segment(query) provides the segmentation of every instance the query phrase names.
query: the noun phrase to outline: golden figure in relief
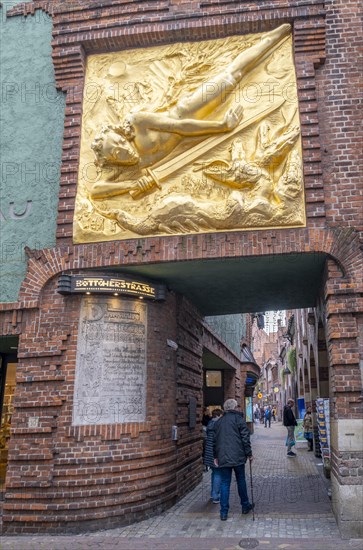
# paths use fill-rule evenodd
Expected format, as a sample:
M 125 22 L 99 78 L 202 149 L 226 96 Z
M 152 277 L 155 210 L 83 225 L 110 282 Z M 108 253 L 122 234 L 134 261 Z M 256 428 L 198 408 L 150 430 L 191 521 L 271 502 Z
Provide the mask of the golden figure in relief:
M 173 234 L 283 226 L 296 226 L 305 224 L 302 183 L 301 152 L 294 69 L 292 61 L 290 25 L 283 25 L 261 36 L 248 36 L 253 42 L 241 42 L 241 37 L 231 37 L 223 40 L 181 44 L 114 54 L 91 56 L 88 62 L 84 107 L 79 178 L 74 225 L 75 242 L 101 241 L 151 235 Z M 96 93 L 91 101 L 87 94 L 87 86 L 91 82 Z M 287 60 L 280 69 L 282 59 Z M 236 55 L 237 46 L 242 50 Z

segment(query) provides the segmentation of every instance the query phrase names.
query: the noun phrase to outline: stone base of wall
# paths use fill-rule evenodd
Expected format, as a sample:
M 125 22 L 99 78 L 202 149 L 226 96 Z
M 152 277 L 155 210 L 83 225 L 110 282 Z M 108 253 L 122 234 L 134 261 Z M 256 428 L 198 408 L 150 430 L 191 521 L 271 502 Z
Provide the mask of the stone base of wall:
M 332 488 L 332 499 L 333 509 L 342 537 L 347 538 L 363 538 L 363 519 L 362 515 L 363 505 L 363 485 L 340 485 L 338 481 L 334 475 L 331 476 Z M 345 506 L 341 506 L 343 502 Z
M 352 418 L 346 419 L 342 418 L 331 421 L 331 436 L 332 466 L 331 480 L 332 486 L 332 500 L 333 510 L 336 517 L 339 528 L 343 537 L 352 538 L 363 538 L 363 487 L 362 483 L 363 463 L 363 424 L 361 419 L 356 419 Z
M 176 503 L 178 499 L 177 497 L 168 498 L 163 504 L 156 505 L 144 510 L 136 511 L 126 514 L 121 510 L 115 510 L 112 516 L 95 519 L 71 522 L 70 520 L 65 521 L 58 521 L 49 523 L 43 522 L 33 522 L 29 521 L 9 523 L 4 523 L 0 533 L 7 535 L 36 534 L 42 533 L 47 534 L 67 535 L 84 533 L 117 528 L 122 527 L 157 516 L 164 512 Z M 199 475 L 202 476 L 202 469 Z

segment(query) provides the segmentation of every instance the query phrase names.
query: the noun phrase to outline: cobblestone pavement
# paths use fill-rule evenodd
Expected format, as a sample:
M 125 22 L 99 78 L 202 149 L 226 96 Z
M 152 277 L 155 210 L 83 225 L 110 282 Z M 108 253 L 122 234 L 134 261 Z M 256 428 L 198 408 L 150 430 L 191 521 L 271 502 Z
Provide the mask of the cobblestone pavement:
M 71 536 L 3 536 L 0 543 L 0 550 L 78 550 L 82 549 L 149 550 L 245 550 L 255 548 L 259 550 L 337 550 L 348 548 L 363 550 L 363 540 L 342 540 L 331 510 L 331 503 L 328 495 L 329 483 L 323 476 L 321 462 L 312 453 L 308 453 L 306 442 L 297 443 L 297 458 L 287 458 L 284 445 L 285 429 L 280 423 L 272 423 L 271 429 L 257 424 L 252 440 L 254 459 L 252 464 L 254 501 L 256 505 L 254 522 L 252 514 L 242 515 L 234 481 L 231 494 L 229 518 L 225 523 L 219 520 L 219 505 L 210 502 L 210 471 L 204 474 L 202 483 L 172 508 L 160 515 L 126 527 Z M 247 467 L 247 483 L 250 491 L 250 473 Z

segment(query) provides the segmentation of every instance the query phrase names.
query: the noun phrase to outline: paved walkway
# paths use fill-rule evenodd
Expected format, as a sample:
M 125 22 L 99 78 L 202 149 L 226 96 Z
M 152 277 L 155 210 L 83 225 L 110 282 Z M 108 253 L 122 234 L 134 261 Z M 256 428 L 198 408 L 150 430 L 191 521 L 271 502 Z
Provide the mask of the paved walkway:
M 225 523 L 219 520 L 219 505 L 210 502 L 210 471 L 204 474 L 202 483 L 171 509 L 158 516 L 126 527 L 72 536 L 51 536 L 1 537 L 0 550 L 75 550 L 86 549 L 145 550 L 239 550 L 243 549 L 272 550 L 339 550 L 344 548 L 363 549 L 363 540 L 342 540 L 334 518 L 328 493 L 329 483 L 322 474 L 322 464 L 313 454 L 307 452 L 307 443 L 297 443 L 297 458 L 287 458 L 284 444 L 285 430 L 280 423 L 272 423 L 271 429 L 258 424 L 251 441 L 255 458 L 253 462 L 253 492 L 256 505 L 254 522 L 251 514 L 242 516 L 234 481 L 232 489 L 229 518 Z M 250 491 L 250 475 L 247 467 L 247 482 Z

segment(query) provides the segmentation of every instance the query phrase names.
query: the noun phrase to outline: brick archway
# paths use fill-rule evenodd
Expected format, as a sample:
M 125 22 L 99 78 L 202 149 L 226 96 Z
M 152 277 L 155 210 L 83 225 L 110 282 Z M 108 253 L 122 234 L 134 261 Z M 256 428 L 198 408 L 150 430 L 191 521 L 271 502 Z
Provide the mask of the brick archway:
M 327 257 L 332 259 L 335 266 L 334 276 L 344 279 L 344 284 L 348 285 L 358 277 L 363 264 L 356 260 L 352 262 L 358 243 L 358 235 L 351 231 L 332 229 L 302 229 L 249 233 L 224 233 L 209 235 L 197 235 L 190 239 L 184 236 L 151 238 L 145 239 L 58 247 L 41 250 L 26 250 L 29 257 L 27 273 L 19 293 L 19 302 L 23 308 L 36 307 L 42 289 L 49 279 L 61 273 L 73 270 L 92 269 L 105 267 L 139 265 L 159 262 L 212 259 L 218 258 L 220 253 L 224 251 L 223 258 L 252 257 L 274 254 L 305 254 L 324 253 Z

